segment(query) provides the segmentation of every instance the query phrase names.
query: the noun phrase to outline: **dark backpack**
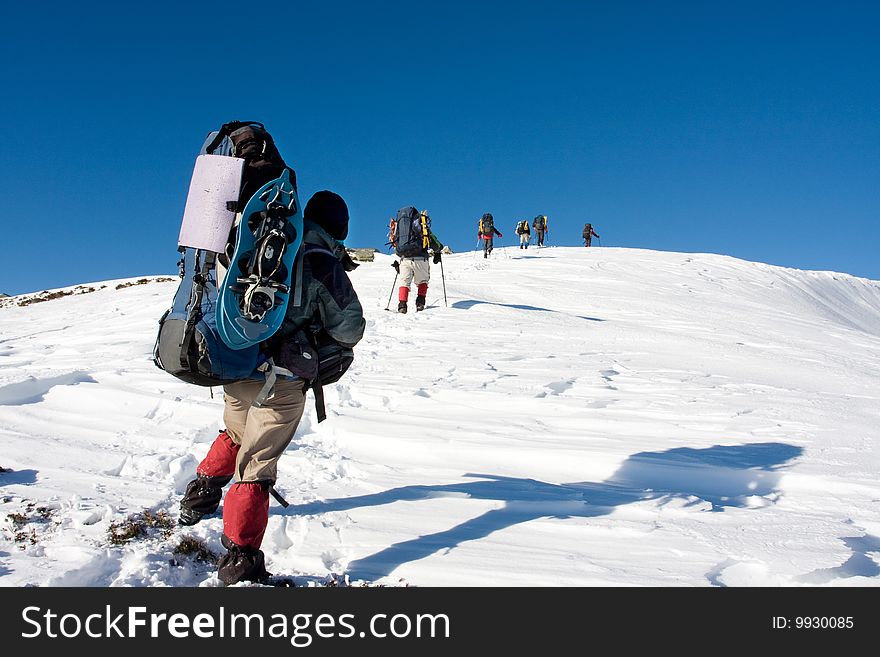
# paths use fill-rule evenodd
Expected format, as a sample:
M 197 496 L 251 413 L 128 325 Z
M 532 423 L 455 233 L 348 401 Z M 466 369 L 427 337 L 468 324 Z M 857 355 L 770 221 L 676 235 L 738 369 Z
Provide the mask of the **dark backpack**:
M 592 226 L 590 223 L 586 223 L 584 227 L 583 232 L 583 238 L 586 239 L 590 239 L 592 234 Z
M 414 257 L 424 253 L 428 245 L 428 239 L 427 230 L 429 226 L 429 220 L 423 217 L 415 207 L 409 206 L 398 210 L 395 229 L 396 233 L 393 239 L 396 254 L 400 257 Z
M 521 235 L 529 232 L 528 222 L 525 220 L 518 222 L 516 230 L 517 234 Z
M 546 223 L 543 215 L 539 215 L 534 219 L 533 226 L 538 230 L 544 230 L 546 226 Z
M 481 219 L 479 223 L 479 232 L 484 235 L 492 237 L 494 232 L 494 220 L 493 216 L 489 213 L 485 213 Z

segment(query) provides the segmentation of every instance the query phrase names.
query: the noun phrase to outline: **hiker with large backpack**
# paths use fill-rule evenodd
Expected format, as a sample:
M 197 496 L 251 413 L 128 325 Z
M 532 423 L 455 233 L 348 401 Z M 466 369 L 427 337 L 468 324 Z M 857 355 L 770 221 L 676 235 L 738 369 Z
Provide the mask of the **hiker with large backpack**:
M 592 237 L 600 238 L 600 236 L 594 231 L 591 223 L 585 223 L 582 234 L 584 241 L 584 247 L 591 247 L 591 241 Z
M 424 310 L 430 275 L 429 256 L 435 265 L 441 263 L 443 245 L 431 229 L 431 221 L 427 210 L 419 211 L 413 206 L 407 206 L 398 211 L 396 219 L 391 221 L 390 242 L 400 260 L 391 263 L 402 280 L 398 289 L 398 313 L 407 313 L 410 287 L 413 282 L 417 287 L 415 306 L 417 312 Z
M 546 215 L 537 215 L 533 221 L 532 226 L 536 230 L 537 246 L 543 246 L 545 235 L 545 233 L 549 233 L 549 227 Z
M 362 339 L 365 326 L 362 307 L 346 273 L 347 255 L 341 245 L 347 234 L 349 220 L 347 206 L 342 198 L 328 190 L 314 194 L 305 207 L 303 245 L 299 263 L 301 298 L 299 305 L 289 304 L 282 326 L 261 347 L 288 376 L 275 381 L 274 396 L 257 407 L 254 403 L 264 385 L 263 381 L 245 380 L 223 386 L 225 407 L 223 421 L 225 426 L 196 470 L 196 477 L 188 485 L 180 506 L 180 524 L 191 525 L 218 508 L 223 488 L 234 476 L 236 481 L 226 493 L 223 509 L 223 534 L 221 541 L 228 551 L 220 560 L 217 576 L 227 585 L 242 581 L 262 581 L 268 578 L 260 545 L 268 522 L 269 496 L 277 476 L 277 463 L 293 438 L 305 408 L 305 391 L 312 386 L 318 403 L 318 421 L 324 420 L 322 385 L 339 378 L 353 358 L 352 348 Z
M 253 194 L 250 198 L 226 202 L 226 208 L 239 222 L 237 240 L 243 230 L 255 230 L 257 264 L 271 265 L 272 271 L 287 269 L 282 256 L 274 252 L 286 242 L 297 247 L 286 282 L 259 281 L 249 295 L 266 294 L 283 314 L 274 330 L 268 329 L 254 345 L 240 343 L 264 326 L 251 310 L 238 317 L 237 326 L 248 328 L 240 335 L 228 335 L 234 343 L 231 347 L 219 330 L 218 299 L 230 285 L 248 286 L 249 276 L 268 273 L 252 267 L 254 256 L 228 259 L 228 271 L 217 265 L 218 255 L 236 251 L 238 245 L 209 249 L 182 244 L 181 284 L 171 310 L 161 319 L 154 356 L 157 365 L 181 379 L 201 385 L 224 385 L 224 425 L 188 484 L 180 504 L 179 524 L 192 525 L 218 510 L 224 487 L 235 479 L 224 498 L 222 544 L 227 550 L 218 563 L 218 577 L 226 586 L 242 581 L 265 581 L 269 578 L 260 546 L 268 523 L 270 494 L 282 501 L 274 489 L 278 460 L 291 441 L 304 412 L 306 390 L 313 389 L 319 422 L 325 419 L 322 385 L 337 381 L 353 361 L 353 347 L 361 340 L 365 326 L 362 307 L 347 275 L 354 265 L 342 244 L 348 233 L 349 215 L 344 199 L 329 191 L 317 192 L 300 211 L 295 189 L 284 185 L 295 179 L 279 156 L 270 181 L 259 184 L 249 177 L 253 162 L 268 153 L 268 133 L 260 126 L 250 132 L 258 142 L 249 157 L 244 157 L 242 195 Z M 236 132 L 225 130 L 231 144 L 215 139 L 214 150 L 223 142 L 232 160 L 244 154 L 235 142 Z M 261 198 L 266 202 L 262 210 L 240 214 Z M 247 309 L 246 288 L 236 307 Z M 179 298 L 184 299 L 181 319 Z M 300 225 L 302 234 L 292 235 Z M 217 231 L 229 231 L 221 224 Z
M 531 235 L 528 220 L 523 220 L 517 223 L 516 233 L 520 238 L 519 249 L 527 249 L 530 243 Z
M 494 236 L 503 237 L 503 234 L 494 227 L 494 219 L 491 213 L 484 213 L 478 223 L 478 238 L 482 241 L 484 258 L 488 258 L 494 247 Z

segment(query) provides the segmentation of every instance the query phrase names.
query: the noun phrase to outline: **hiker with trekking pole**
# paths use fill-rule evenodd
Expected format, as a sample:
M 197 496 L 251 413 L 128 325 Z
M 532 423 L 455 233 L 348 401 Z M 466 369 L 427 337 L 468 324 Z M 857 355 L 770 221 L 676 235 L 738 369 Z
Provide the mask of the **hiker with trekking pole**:
M 440 264 L 444 290 L 444 301 L 446 301 L 445 284 L 441 255 L 443 245 L 431 230 L 431 221 L 426 209 L 420 212 L 414 206 L 407 206 L 398 211 L 396 220 L 391 222 L 389 239 L 399 260 L 392 263 L 396 273 L 386 310 L 389 308 L 398 276 L 402 277 L 398 291 L 398 313 L 408 312 L 408 301 L 411 284 L 415 283 L 417 290 L 415 306 L 417 312 L 425 309 L 427 289 L 430 278 L 430 265 L 428 261 L 430 256 L 434 264 Z
M 599 239 L 599 235 L 594 231 L 591 223 L 585 223 L 583 230 L 582 235 L 584 242 L 584 247 L 591 247 L 591 242 L 593 236 Z
M 528 221 L 526 220 L 522 220 L 517 223 L 516 232 L 520 239 L 519 248 L 522 249 L 528 249 L 531 238 L 531 234 Z
M 533 221 L 532 226 L 536 232 L 537 247 L 542 247 L 544 243 L 545 234 L 549 234 L 549 228 L 546 215 L 537 215 Z
M 478 230 L 478 238 L 483 241 L 483 254 L 484 258 L 488 258 L 494 247 L 494 236 L 503 237 L 503 234 L 494 227 L 494 219 L 491 213 L 485 213 L 479 221 Z

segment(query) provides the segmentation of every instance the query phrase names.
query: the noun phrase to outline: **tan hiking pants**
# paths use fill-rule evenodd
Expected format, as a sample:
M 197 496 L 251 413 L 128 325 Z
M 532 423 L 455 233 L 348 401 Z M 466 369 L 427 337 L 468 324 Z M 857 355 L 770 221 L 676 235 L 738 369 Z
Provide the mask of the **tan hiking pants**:
M 264 381 L 242 381 L 224 386 L 224 399 L 225 403 L 224 418 L 227 433 L 233 441 L 241 446 L 236 459 L 236 482 L 275 481 L 277 476 L 277 462 L 291 441 L 304 411 L 305 399 L 302 380 L 285 380 L 279 378 L 275 385 L 275 395 L 260 408 L 253 407 L 252 402 L 263 387 Z

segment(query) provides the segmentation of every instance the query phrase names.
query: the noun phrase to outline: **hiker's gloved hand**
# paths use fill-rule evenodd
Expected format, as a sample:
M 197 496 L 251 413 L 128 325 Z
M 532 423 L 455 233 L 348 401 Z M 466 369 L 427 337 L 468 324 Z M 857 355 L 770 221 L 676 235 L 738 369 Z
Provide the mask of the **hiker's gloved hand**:
M 440 262 L 441 258 L 441 252 L 439 251 L 435 251 L 433 257 L 433 262 L 434 264 L 438 264 Z
M 503 234 L 499 232 L 498 233 L 498 237 L 503 238 Z
M 398 261 L 394 261 L 391 266 L 395 269 L 398 274 L 399 274 L 399 263 Z
M 478 232 L 478 239 L 482 239 L 483 235 L 482 232 Z
M 348 251 L 343 249 L 341 256 L 340 255 L 339 260 L 343 267 L 346 272 L 351 272 L 359 266 L 352 258 Z

